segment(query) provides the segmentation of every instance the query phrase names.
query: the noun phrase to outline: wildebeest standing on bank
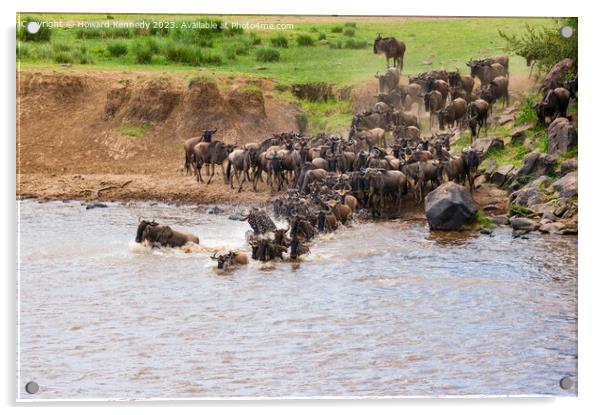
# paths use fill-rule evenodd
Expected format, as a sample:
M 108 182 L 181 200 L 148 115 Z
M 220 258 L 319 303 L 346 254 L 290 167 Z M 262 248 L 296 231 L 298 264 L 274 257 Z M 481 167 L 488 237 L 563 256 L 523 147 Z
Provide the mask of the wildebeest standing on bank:
M 378 79 L 379 83 L 378 94 L 387 94 L 393 90 L 399 85 L 400 77 L 400 71 L 395 67 L 390 67 L 385 73 L 384 75 L 378 75 L 378 72 L 374 77 Z
M 478 99 L 474 101 L 469 103 L 467 109 L 467 114 L 468 124 L 471 131 L 471 144 L 475 137 L 478 138 L 481 129 L 484 125 L 487 132 L 487 119 L 489 112 L 489 104 L 484 99 Z
M 456 125 L 461 128 L 461 122 L 466 113 L 467 105 L 466 101 L 461 98 L 455 99 L 442 110 L 439 113 L 439 129 L 442 130 L 444 129 L 446 124 L 451 127 Z
M 393 59 L 395 67 L 399 68 L 399 72 L 401 73 L 403 69 L 403 62 L 406 46 L 404 42 L 398 40 L 393 37 L 389 37 L 383 38 L 379 33 L 373 44 L 373 50 L 374 54 L 384 54 L 386 60 L 387 68 L 390 66 L 389 61 Z
M 223 163 L 228 157 L 229 153 L 233 151 L 234 145 L 229 144 L 227 145 L 220 141 L 213 141 L 209 143 L 201 142 L 194 146 L 193 150 L 197 180 L 202 183 L 204 182 L 201 173 L 201 169 L 204 164 L 206 164 L 212 169 L 207 184 L 210 184 L 215 172 L 215 166 L 216 164 L 220 165 L 224 182 L 227 183 L 226 173 L 224 170 Z
M 425 111 L 428 111 L 430 115 L 429 122 L 429 128 L 432 128 L 433 120 L 436 120 L 440 111 L 444 108 L 445 102 L 441 93 L 437 90 L 433 90 L 425 94 L 424 99 L 425 107 Z
M 481 92 L 481 98 L 488 102 L 492 111 L 494 102 L 501 98 L 502 100 L 502 107 L 507 106 L 509 102 L 508 79 L 506 76 L 498 76 L 485 86 Z
M 552 121 L 559 117 L 566 117 L 566 114 L 570 98 L 570 92 L 565 88 L 559 87 L 557 88 L 548 90 L 545 96 L 535 107 L 536 112 L 539 124 L 544 125 L 546 117 L 550 116 Z
M 193 234 L 172 230 L 169 226 L 161 225 L 154 221 L 148 221 L 139 219 L 139 223 L 135 240 L 137 243 L 148 242 L 154 247 L 166 246 L 169 247 L 180 247 L 185 245 L 190 242 L 191 243 L 199 244 L 199 238 Z

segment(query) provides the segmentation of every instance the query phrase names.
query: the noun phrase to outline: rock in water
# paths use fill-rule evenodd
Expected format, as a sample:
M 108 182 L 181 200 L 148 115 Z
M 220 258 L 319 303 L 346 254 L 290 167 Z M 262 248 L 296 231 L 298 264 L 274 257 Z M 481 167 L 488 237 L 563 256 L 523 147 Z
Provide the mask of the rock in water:
M 93 203 L 86 205 L 86 210 L 98 208 L 106 208 L 108 207 L 105 203 L 95 202 L 97 203 Z
M 553 155 L 566 152 L 572 147 L 577 144 L 577 133 L 573 125 L 565 118 L 560 117 L 555 119 L 548 127 L 548 139 L 549 137 L 547 152 Z
M 435 230 L 459 230 L 465 225 L 472 223 L 475 219 L 478 207 L 468 189 L 453 182 L 447 182 L 438 187 L 427 195 L 425 201 L 425 208 L 427 220 L 431 228 Z

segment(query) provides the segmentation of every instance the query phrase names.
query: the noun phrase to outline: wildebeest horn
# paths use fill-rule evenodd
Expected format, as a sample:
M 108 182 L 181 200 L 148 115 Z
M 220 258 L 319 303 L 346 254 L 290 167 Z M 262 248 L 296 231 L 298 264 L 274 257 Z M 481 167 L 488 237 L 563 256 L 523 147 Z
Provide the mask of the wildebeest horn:
M 140 216 L 139 215 L 138 222 L 139 224 L 142 220 L 142 217 Z
M 213 134 L 217 132 L 219 130 L 216 128 L 213 130 L 212 131 Z

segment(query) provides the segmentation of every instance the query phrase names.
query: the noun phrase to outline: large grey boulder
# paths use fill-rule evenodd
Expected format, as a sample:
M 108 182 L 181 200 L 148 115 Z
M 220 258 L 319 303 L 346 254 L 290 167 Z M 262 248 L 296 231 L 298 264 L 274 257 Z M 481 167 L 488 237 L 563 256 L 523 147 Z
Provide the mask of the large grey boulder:
M 528 218 L 522 217 L 511 217 L 510 220 L 510 225 L 513 229 L 518 230 L 526 231 L 530 232 L 538 229 L 540 225 L 537 221 Z
M 425 208 L 427 220 L 432 230 L 459 230 L 465 225 L 472 223 L 475 219 L 478 207 L 468 189 L 453 182 L 446 182 L 438 187 L 427 195 L 425 201 Z
M 575 171 L 569 173 L 552 183 L 553 188 L 557 191 L 560 196 L 566 198 L 570 198 L 578 194 L 578 173 Z
M 492 173 L 489 180 L 491 183 L 500 187 L 504 185 L 507 180 L 512 178 L 512 173 L 514 169 L 514 165 L 502 165 L 496 170 Z
M 489 150 L 498 149 L 504 149 L 504 143 L 502 139 L 494 137 L 483 137 L 475 140 L 471 146 L 478 153 L 482 155 L 486 154 Z
M 577 144 L 577 133 L 573 125 L 569 121 L 568 119 L 560 117 L 555 119 L 548 127 L 548 145 L 547 152 L 553 155 L 566 152 L 572 147 Z
M 560 164 L 560 177 L 565 176 L 567 173 L 578 170 L 578 162 L 576 158 L 566 160 Z
M 546 202 L 548 198 L 545 189 L 549 187 L 552 182 L 552 179 L 546 176 L 540 176 L 540 177 L 524 186 L 524 187 L 510 194 L 509 202 L 523 207 L 530 208 Z
M 532 152 L 524 156 L 521 165 L 516 173 L 516 178 L 520 184 L 525 184 L 538 177 L 549 174 L 555 171 L 557 164 L 556 157 L 551 155 L 537 152 Z

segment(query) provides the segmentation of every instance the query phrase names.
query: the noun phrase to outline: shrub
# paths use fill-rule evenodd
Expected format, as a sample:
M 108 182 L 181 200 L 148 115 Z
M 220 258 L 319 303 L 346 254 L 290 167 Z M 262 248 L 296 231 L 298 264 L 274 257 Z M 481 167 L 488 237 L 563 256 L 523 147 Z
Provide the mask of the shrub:
M 113 27 L 103 28 L 86 27 L 82 28 L 78 28 L 75 33 L 76 33 L 76 38 L 81 39 L 101 39 L 124 38 L 128 38 L 132 37 L 133 32 L 127 27 Z
M 25 41 L 46 42 L 50 41 L 51 35 L 51 29 L 46 26 L 42 26 L 40 21 L 37 20 L 32 17 L 27 16 L 21 21 L 21 25 L 17 31 L 17 38 L 20 40 Z M 27 25 L 30 23 L 39 23 L 40 27 L 37 33 L 31 33 L 27 31 Z
M 352 28 L 345 28 L 343 34 L 346 36 L 351 37 L 355 36 L 355 30 Z
M 299 113 L 295 116 L 297 123 L 300 132 L 303 133 L 307 130 L 308 124 L 308 118 L 306 114 L 304 113 Z
M 526 24 L 526 32 L 520 36 L 514 35 L 509 35 L 499 29 L 498 34 L 507 41 L 507 50 L 526 59 L 531 58 L 535 59 L 535 64 L 539 70 L 546 71 L 550 69 L 556 63 L 565 58 L 571 58 L 577 65 L 578 55 L 578 18 L 566 18 L 560 19 L 558 27 L 536 29 Z M 573 33 L 571 37 L 567 39 L 560 35 L 560 27 L 567 25 L 573 28 Z
M 284 35 L 280 34 L 275 36 L 271 38 L 270 39 L 271 45 L 275 47 L 288 48 L 288 40 Z
M 343 28 L 344 27 L 336 25 L 338 26 L 336 26 L 332 27 L 331 32 L 334 33 L 341 33 L 343 32 Z
M 243 28 L 241 27 L 236 27 L 228 26 L 224 31 L 224 35 L 231 37 L 236 35 L 240 35 L 243 34 Z
M 256 60 L 262 62 L 272 62 L 279 61 L 280 57 L 280 52 L 276 49 L 268 47 L 263 47 L 265 48 L 261 48 L 256 51 Z
M 124 43 L 118 42 L 120 43 L 109 43 L 107 46 L 107 50 L 111 56 L 115 57 L 119 57 L 127 54 L 128 48 L 126 44 Z
M 138 64 L 150 64 L 153 56 L 153 52 L 149 46 L 139 43 L 133 45 L 134 62 Z
M 73 58 L 71 54 L 67 52 L 60 51 L 60 52 L 55 53 L 54 57 L 54 61 L 57 63 L 64 64 L 69 64 L 73 63 Z
M 344 26 L 353 28 L 357 28 L 357 24 L 354 22 L 346 22 L 344 25 Z
M 332 49 L 342 49 L 343 47 L 343 43 L 340 39 L 336 39 L 329 42 L 329 47 Z
M 81 64 L 90 64 L 94 63 L 94 62 L 90 54 L 84 49 L 86 48 L 81 48 L 81 49 L 73 53 L 73 57 L 75 62 Z
M 323 40 L 327 38 L 326 34 L 322 32 L 320 32 L 318 36 L 318 40 Z
M 230 60 L 235 60 L 236 58 L 236 54 L 235 47 L 232 45 L 228 45 L 223 48 L 225 57 Z
M 369 43 L 365 40 L 357 39 L 347 39 L 345 42 L 344 47 L 347 49 L 362 49 L 368 47 Z
M 71 51 L 71 45 L 63 43 L 53 43 L 52 46 L 53 50 L 57 52 L 67 52 Z
M 296 39 L 298 46 L 313 46 L 314 42 L 313 38 L 311 36 L 303 34 L 299 34 Z
M 262 39 L 255 33 L 250 33 L 249 36 L 249 41 L 252 46 L 256 46 L 261 44 L 262 43 Z

